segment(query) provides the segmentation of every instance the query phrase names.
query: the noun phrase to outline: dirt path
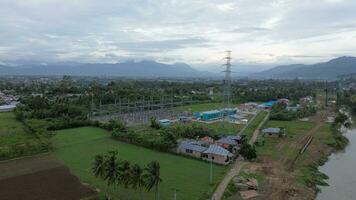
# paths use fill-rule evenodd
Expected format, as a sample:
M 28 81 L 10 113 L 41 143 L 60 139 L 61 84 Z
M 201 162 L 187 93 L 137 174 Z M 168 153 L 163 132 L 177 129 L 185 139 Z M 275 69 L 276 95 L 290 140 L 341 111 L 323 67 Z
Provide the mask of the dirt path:
M 318 112 L 312 119 L 312 120 L 315 124 L 315 126 L 294 142 L 290 144 L 287 144 L 291 147 L 295 149 L 300 149 L 306 144 L 310 137 L 317 133 L 319 130 L 323 125 L 327 115 L 325 111 L 320 111 L 322 112 Z M 291 168 L 294 162 L 295 161 L 291 160 L 290 159 L 287 155 L 280 158 L 280 162 L 287 166 L 287 168 Z
M 247 163 L 243 161 L 239 159 L 235 161 L 232 168 L 230 170 L 225 176 L 223 180 L 221 181 L 213 195 L 211 199 L 212 200 L 220 200 L 222 197 L 225 191 L 225 190 L 232 178 L 239 174 L 239 173 L 242 168 L 242 167 Z
M 269 111 L 263 120 L 258 126 L 255 130 L 249 142 L 250 145 L 253 145 L 257 139 L 258 136 L 260 132 L 260 129 L 267 120 L 268 120 L 270 112 Z
M 220 183 L 214 193 L 211 199 L 214 200 L 221 200 L 226 188 L 231 180 L 232 180 L 232 178 L 239 174 L 243 166 L 247 164 L 248 163 L 243 161 L 239 158 L 234 162 L 233 166 L 230 170 L 225 176 L 224 178 Z M 269 111 L 263 120 L 256 129 L 253 134 L 249 142 L 250 145 L 254 144 L 259 134 L 259 130 L 268 118 L 269 116 Z

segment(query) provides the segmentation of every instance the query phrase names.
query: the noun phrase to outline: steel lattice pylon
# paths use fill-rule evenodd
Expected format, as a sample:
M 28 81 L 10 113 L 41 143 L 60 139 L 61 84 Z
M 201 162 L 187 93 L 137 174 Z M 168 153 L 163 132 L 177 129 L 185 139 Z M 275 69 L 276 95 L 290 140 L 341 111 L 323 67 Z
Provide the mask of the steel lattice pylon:
M 231 101 L 231 52 L 229 49 L 227 52 L 226 50 L 227 56 L 223 59 L 226 61 L 224 65 L 226 67 L 224 73 L 225 71 L 225 77 L 223 83 L 223 101 L 225 108 L 226 108 L 230 107 Z

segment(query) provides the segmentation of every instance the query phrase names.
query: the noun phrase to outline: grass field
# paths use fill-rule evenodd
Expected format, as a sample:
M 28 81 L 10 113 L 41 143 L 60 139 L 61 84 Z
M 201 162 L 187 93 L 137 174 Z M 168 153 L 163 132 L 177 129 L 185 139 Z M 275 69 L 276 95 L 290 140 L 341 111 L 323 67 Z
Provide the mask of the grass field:
M 289 144 L 293 141 L 295 141 L 314 126 L 313 122 L 291 121 L 278 121 L 272 120 L 268 121 L 265 127 L 277 127 L 284 128 L 286 133 L 286 137 L 281 138 L 277 138 L 263 137 L 258 141 L 264 140 L 264 146 L 257 146 L 257 154 L 260 155 L 269 156 L 274 159 L 278 159 L 282 156 L 286 155 L 291 158 L 295 157 L 299 149 L 290 148 Z M 278 143 L 282 143 L 283 144 L 277 148 Z
M 8 145 L 19 144 L 23 143 L 28 140 L 34 138 L 30 135 L 26 134 L 24 130 L 24 126 L 21 122 L 17 121 L 13 112 L 2 112 L 4 113 L 0 113 L 0 147 L 3 147 Z
M 254 118 L 252 122 L 248 124 L 248 125 L 244 131 L 243 134 L 247 136 L 247 137 L 249 140 L 252 136 L 254 132 L 259 125 L 263 120 L 267 114 L 267 112 L 266 111 L 262 111 L 260 112 L 259 112 L 255 118 Z
M 207 111 L 209 110 L 220 109 L 224 107 L 223 103 L 204 103 L 202 104 L 195 104 L 184 106 L 182 106 L 174 108 L 175 110 L 180 111 L 191 111 L 192 113 L 197 112 Z
M 186 200 L 204 199 L 204 194 L 211 193 L 216 185 L 223 176 L 228 167 L 222 166 L 214 165 L 214 185 L 209 185 L 209 163 L 204 162 L 170 154 L 158 152 L 110 139 L 109 133 L 101 129 L 89 127 L 82 127 L 84 128 L 69 129 L 57 131 L 54 138 L 55 150 L 54 154 L 63 161 L 71 170 L 77 176 L 83 181 L 101 189 L 106 188 L 106 184 L 93 177 L 90 171 L 94 156 L 98 154 L 106 152 L 110 150 L 118 150 L 120 158 L 143 165 L 155 160 L 159 161 L 161 168 L 161 176 L 163 180 L 159 189 L 161 199 L 169 199 L 173 198 L 173 188 L 178 189 L 177 199 L 188 199 Z M 140 199 L 139 193 L 122 187 L 115 189 L 107 189 L 121 199 Z M 144 192 L 145 199 L 153 199 L 153 192 L 148 193 Z

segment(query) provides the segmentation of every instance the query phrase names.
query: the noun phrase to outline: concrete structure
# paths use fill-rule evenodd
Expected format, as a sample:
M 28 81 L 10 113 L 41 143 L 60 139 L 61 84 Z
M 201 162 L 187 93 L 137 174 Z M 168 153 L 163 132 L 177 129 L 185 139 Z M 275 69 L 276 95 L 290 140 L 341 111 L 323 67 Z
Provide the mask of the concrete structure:
M 192 117 L 183 116 L 179 116 L 179 121 L 183 123 L 190 123 L 192 121 Z
M 278 137 L 282 136 L 282 132 L 280 128 L 267 128 L 262 130 L 262 134 L 265 136 L 274 137 Z
M 12 104 L 8 105 L 1 105 L 0 108 L 0 112 L 6 112 L 11 111 L 16 108 L 16 104 Z
M 159 120 L 159 125 L 162 127 L 167 127 L 171 125 L 171 121 L 167 119 L 163 119 Z

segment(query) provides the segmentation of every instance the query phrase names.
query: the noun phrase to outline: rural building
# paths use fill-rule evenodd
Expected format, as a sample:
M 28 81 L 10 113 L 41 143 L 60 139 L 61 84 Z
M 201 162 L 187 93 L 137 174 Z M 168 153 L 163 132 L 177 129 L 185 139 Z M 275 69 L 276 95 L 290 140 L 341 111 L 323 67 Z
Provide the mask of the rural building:
M 311 96 L 308 96 L 300 98 L 299 102 L 302 104 L 307 104 L 313 102 L 313 97 Z
M 211 145 L 210 145 L 208 149 L 204 151 L 203 158 L 204 160 L 211 161 L 215 163 L 226 165 L 230 163 L 231 162 L 233 158 L 233 154 L 231 153 L 227 150 L 217 145 L 213 144 Z
M 191 156 L 198 158 L 200 158 L 203 156 L 203 152 L 207 150 L 208 148 L 201 145 L 202 144 L 198 142 L 200 141 L 190 141 L 184 140 L 186 141 L 181 141 L 179 145 L 178 144 L 177 152 L 183 154 Z
M 265 128 L 267 129 L 263 129 L 262 132 L 264 136 L 277 137 L 278 137 L 282 136 L 282 132 L 280 128 Z
M 297 111 L 302 107 L 298 104 L 294 106 L 288 106 L 287 105 L 286 110 L 291 111 L 297 112 L 295 111 Z
M 221 138 L 215 142 L 218 145 L 224 148 L 229 150 L 234 148 L 238 144 L 237 141 L 234 140 L 228 137 L 223 137 Z
M 233 114 L 235 115 L 230 115 L 229 117 L 229 121 L 232 123 L 241 124 L 245 124 L 249 121 L 246 119 L 246 115 L 242 114 Z
M 192 121 L 192 117 L 182 116 L 180 116 L 179 119 L 180 122 L 185 123 L 190 123 Z
M 261 104 L 259 105 L 258 106 L 259 109 L 262 109 L 267 110 L 273 108 L 271 107 L 277 103 L 279 102 L 274 100 L 273 101 L 269 101 Z
M 285 104 L 283 105 L 288 105 L 289 103 L 289 99 L 283 98 L 282 98 L 278 100 L 278 103 Z
M 229 108 L 224 108 L 220 110 L 223 114 L 223 115 L 228 116 L 233 115 L 237 113 L 237 109 Z
M 218 110 L 213 110 L 211 111 L 207 111 L 202 113 L 202 119 L 205 121 L 215 120 L 219 119 L 223 117 L 223 112 L 222 112 Z
M 161 119 L 163 120 L 159 120 L 159 125 L 162 127 L 167 127 L 171 125 L 171 121 L 167 119 Z
M 258 105 L 259 104 L 253 103 L 243 103 L 245 104 L 241 104 L 236 108 L 240 111 L 245 112 L 250 112 L 254 110 Z
M 208 144 L 213 144 L 214 143 L 214 139 L 208 136 L 204 136 L 206 137 L 202 137 L 200 140 L 205 143 Z

